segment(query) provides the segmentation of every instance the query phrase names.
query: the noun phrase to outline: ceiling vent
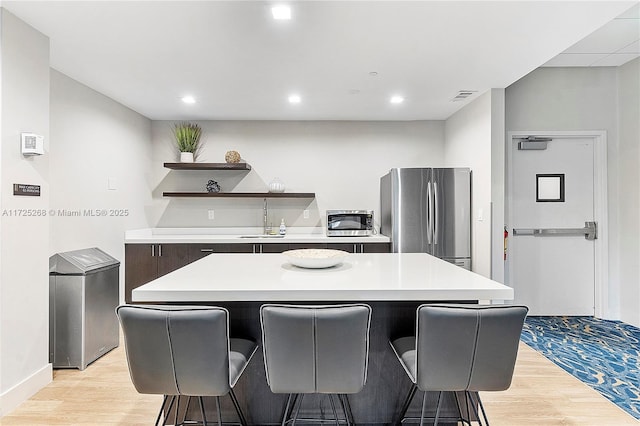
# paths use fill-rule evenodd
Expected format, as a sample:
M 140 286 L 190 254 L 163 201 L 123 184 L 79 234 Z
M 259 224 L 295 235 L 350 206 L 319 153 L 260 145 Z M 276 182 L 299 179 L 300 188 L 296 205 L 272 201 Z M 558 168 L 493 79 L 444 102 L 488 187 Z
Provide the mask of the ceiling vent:
M 471 96 L 477 93 L 477 90 L 460 90 L 456 96 L 450 101 L 454 102 L 461 101 L 466 99 Z

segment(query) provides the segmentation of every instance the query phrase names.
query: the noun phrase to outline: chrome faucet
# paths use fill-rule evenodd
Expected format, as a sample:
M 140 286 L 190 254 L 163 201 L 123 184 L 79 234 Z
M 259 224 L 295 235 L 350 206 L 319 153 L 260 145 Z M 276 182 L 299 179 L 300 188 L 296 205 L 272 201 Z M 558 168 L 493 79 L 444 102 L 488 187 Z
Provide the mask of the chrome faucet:
M 269 234 L 270 230 L 267 224 L 268 222 L 268 209 L 267 198 L 264 198 L 263 211 L 263 232 L 264 236 Z

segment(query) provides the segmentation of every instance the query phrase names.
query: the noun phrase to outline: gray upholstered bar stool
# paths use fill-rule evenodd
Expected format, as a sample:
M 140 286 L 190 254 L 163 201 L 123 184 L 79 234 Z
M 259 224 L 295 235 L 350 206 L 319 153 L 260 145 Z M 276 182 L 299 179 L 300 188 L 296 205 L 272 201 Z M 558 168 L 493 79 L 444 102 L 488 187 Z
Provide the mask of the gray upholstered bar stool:
M 185 413 L 188 409 L 192 397 L 198 397 L 203 425 L 207 424 L 203 400 L 204 396 L 215 396 L 218 418 L 218 426 L 222 424 L 219 397 L 229 393 L 242 425 L 247 425 L 233 390 L 235 385 L 257 348 L 255 342 L 243 339 L 230 339 L 228 333 L 228 312 L 224 308 L 201 306 L 145 306 L 123 305 L 115 309 L 122 327 L 129 370 L 133 384 L 139 393 L 165 395 L 155 425 L 159 422 L 164 408 L 168 414 L 176 401 L 174 424 L 179 424 L 179 396 L 188 396 Z
M 400 425 L 417 389 L 424 392 L 420 422 L 423 426 L 425 413 L 426 391 L 439 391 L 434 425 L 438 425 L 443 392 L 463 392 L 467 415 L 465 419 L 462 415 L 457 393 L 455 398 L 461 422 L 471 424 L 469 405 L 473 410 L 473 414 L 482 425 L 475 404 L 480 406 L 485 423 L 489 423 L 477 391 L 505 391 L 511 384 L 521 332 L 528 308 L 524 306 L 494 305 L 489 306 L 440 304 L 418 306 L 416 336 L 403 337 L 389 343 L 413 383 L 395 424 Z
M 367 375 L 371 310 L 370 306 L 362 304 L 323 306 L 301 306 L 269 304 L 261 306 L 261 318 L 264 359 L 267 381 L 272 392 L 289 394 L 282 418 L 282 426 L 289 422 L 296 423 L 301 408 L 305 394 L 327 394 L 333 414 L 333 419 L 314 419 L 315 421 L 340 423 L 334 400 L 336 396 L 342 408 L 347 425 L 353 424 L 353 420 L 347 395 L 360 392 L 365 384 Z

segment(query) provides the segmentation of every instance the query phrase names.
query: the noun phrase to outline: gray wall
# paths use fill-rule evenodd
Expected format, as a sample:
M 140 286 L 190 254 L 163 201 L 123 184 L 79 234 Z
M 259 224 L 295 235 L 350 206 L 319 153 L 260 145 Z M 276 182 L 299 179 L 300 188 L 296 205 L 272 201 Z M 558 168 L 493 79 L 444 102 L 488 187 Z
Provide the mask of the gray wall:
M 52 375 L 48 359 L 48 272 L 49 220 L 46 213 L 49 208 L 49 156 L 47 152 L 49 143 L 49 39 L 5 10 L 0 8 L 0 86 L 2 91 L 0 120 L 1 130 L 0 169 L 0 194 L 3 213 L 0 220 L 0 415 L 7 413 L 51 380 Z M 45 154 L 38 157 L 23 158 L 20 149 L 20 132 L 32 132 L 45 136 Z M 41 196 L 13 196 L 13 183 L 41 185 Z M 27 216 L 27 212 L 33 212 L 36 216 Z
M 262 199 L 226 199 L 206 200 L 162 197 L 162 191 L 204 191 L 207 180 L 214 179 L 220 183 L 223 191 L 266 191 L 271 180 L 277 177 L 285 184 L 287 192 L 316 192 L 316 199 L 294 200 L 270 200 L 269 220 L 275 227 L 283 217 L 288 227 L 323 227 L 325 209 L 376 209 L 376 223 L 379 223 L 379 179 L 393 167 L 443 166 L 444 160 L 444 121 L 378 122 L 202 121 L 204 149 L 201 155 L 202 161 L 224 162 L 225 151 L 236 150 L 253 169 L 249 172 L 191 172 L 163 169 L 163 162 L 177 161 L 177 154 L 173 146 L 171 133 L 172 121 L 152 122 L 153 144 L 153 183 L 154 212 L 150 226 L 167 227 L 233 227 L 262 226 Z M 208 209 L 214 209 L 215 220 L 208 220 Z M 309 210 L 310 219 L 303 219 L 303 210 Z
M 638 282 L 636 268 L 638 261 L 637 242 L 630 242 L 627 236 L 627 222 L 637 229 L 639 217 L 637 207 L 633 210 L 638 198 L 638 180 L 637 169 L 640 165 L 637 153 L 638 138 L 637 133 L 637 113 L 633 118 L 634 104 L 637 112 L 638 91 L 636 70 L 634 90 L 634 68 L 594 67 L 590 68 L 539 68 L 506 89 L 506 131 L 538 131 L 559 130 L 563 131 L 602 130 L 607 131 L 608 151 L 609 276 L 608 283 L 609 306 L 605 308 L 609 317 L 622 318 L 637 326 L 639 321 L 621 312 L 622 299 L 629 293 L 636 298 L 623 310 L 637 312 L 640 308 L 637 293 Z M 627 194 L 630 187 L 636 193 L 629 198 Z M 618 93 L 620 89 L 628 99 L 624 101 Z M 624 121 L 624 131 L 618 124 L 619 119 Z M 618 114 L 621 104 L 627 112 Z M 619 74 L 625 78 L 619 84 Z M 623 253 L 629 249 L 636 254 Z M 630 211 L 621 215 L 626 208 Z M 619 223 L 625 221 L 625 228 Z M 625 192 L 621 194 L 621 188 L 625 188 Z
M 148 227 L 147 210 L 151 203 L 151 183 L 149 178 L 152 154 L 150 120 L 55 70 L 51 70 L 51 147 L 49 155 L 50 161 L 51 209 L 58 214 L 50 216 L 51 223 L 50 254 L 89 247 L 97 246 L 122 262 L 124 258 L 123 238 L 125 230 Z M 95 216 L 85 215 L 85 211 L 107 210 L 108 216 Z M 81 216 L 65 216 L 59 213 L 63 210 L 69 212 L 80 212 Z M 120 268 L 120 286 L 124 289 L 124 268 Z M 113 186 L 109 190 L 108 183 L 110 179 Z
M 621 319 L 626 322 L 640 327 L 640 169 L 640 59 L 636 59 L 618 68 L 619 124 L 619 149 L 620 159 L 616 172 L 620 189 L 620 197 L 617 210 L 619 227 L 621 231 L 619 238 L 620 285 Z

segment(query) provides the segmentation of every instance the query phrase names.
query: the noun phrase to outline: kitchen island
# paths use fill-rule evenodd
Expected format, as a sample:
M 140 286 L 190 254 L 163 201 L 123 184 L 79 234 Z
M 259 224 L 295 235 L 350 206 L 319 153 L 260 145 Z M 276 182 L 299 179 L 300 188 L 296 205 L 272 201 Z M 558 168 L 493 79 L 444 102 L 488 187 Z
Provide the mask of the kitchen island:
M 390 249 L 390 241 L 388 237 L 379 234 L 362 237 L 328 237 L 318 228 L 293 227 L 285 236 L 275 235 L 265 235 L 262 228 L 250 227 L 246 228 L 148 228 L 127 231 L 125 235 L 125 300 L 129 304 L 132 300 L 131 291 L 136 288 L 213 253 L 247 253 L 251 254 L 272 253 L 280 253 L 292 249 L 315 248 L 324 248 L 344 250 L 353 253 L 388 253 Z
M 410 382 L 389 346 L 388 340 L 414 333 L 416 307 L 425 302 L 450 302 L 473 303 L 478 301 L 509 300 L 513 298 L 513 289 L 423 253 L 363 253 L 349 255 L 341 265 L 325 269 L 303 269 L 291 265 L 284 254 L 216 254 L 208 256 L 133 290 L 133 302 L 155 303 L 204 304 L 223 306 L 230 311 L 230 333 L 235 336 L 252 338 L 260 342 L 259 306 L 266 302 L 279 302 L 296 304 L 329 304 L 363 302 L 370 304 L 373 310 L 372 315 L 369 362 L 367 383 L 361 393 L 349 396 L 356 422 L 363 425 L 389 424 L 397 413 L 410 386 Z M 266 382 L 262 354 L 259 350 L 235 389 L 251 424 L 278 424 L 287 395 L 271 394 Z M 305 399 L 313 411 L 328 410 L 328 400 L 319 397 Z M 225 401 L 224 412 L 233 419 L 233 409 L 229 401 Z M 409 413 L 417 412 L 422 398 L 416 398 Z M 455 404 L 450 398 L 446 414 L 453 415 Z M 430 405 L 435 408 L 435 394 Z

